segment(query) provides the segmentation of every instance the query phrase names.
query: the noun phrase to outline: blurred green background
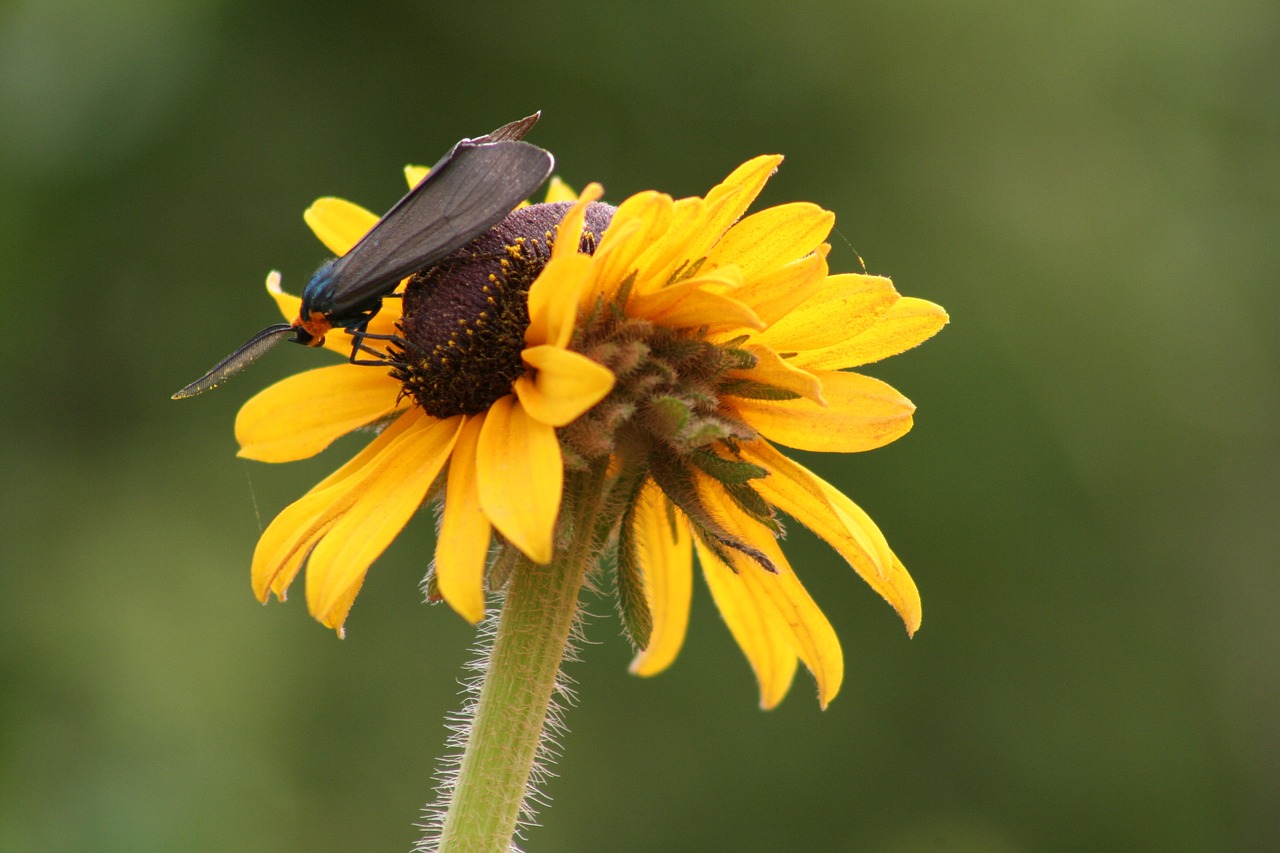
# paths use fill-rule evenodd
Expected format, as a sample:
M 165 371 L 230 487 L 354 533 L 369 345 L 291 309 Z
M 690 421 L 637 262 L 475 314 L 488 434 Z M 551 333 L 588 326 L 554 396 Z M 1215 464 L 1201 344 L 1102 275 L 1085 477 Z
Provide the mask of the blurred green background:
M 820 713 L 805 673 L 780 709 L 762 714 L 750 672 L 699 582 L 689 640 L 674 668 L 654 680 L 635 679 L 609 603 L 588 598 L 590 644 L 570 671 L 582 694 L 530 851 L 1076 851 L 1280 850 L 1280 577 L 1276 574 L 1280 388 L 1280 7 L 1273 3 L 648 2 L 643 4 L 122 2 L 11 0 L 0 6 L 0 281 L 5 299 L 0 418 L 0 849 L 7 851 L 368 851 L 409 849 L 474 632 L 446 608 L 421 605 L 417 587 L 432 548 L 430 520 L 420 518 L 373 569 L 341 642 L 307 617 L 303 597 L 262 609 L 248 591 L 248 560 L 262 524 L 360 446 L 356 438 L 307 463 L 271 467 L 235 460 L 231 423 L 239 404 L 273 379 L 314 364 L 317 353 L 283 347 L 225 389 L 179 405 L 167 396 L 276 316 L 261 287 L 271 268 L 296 292 L 325 254 L 299 216 L 316 196 L 337 194 L 382 212 L 402 193 L 401 165 L 431 162 L 456 140 L 542 108 L 533 141 L 552 150 L 571 185 L 600 180 L 612 201 L 644 188 L 700 195 L 747 157 L 770 151 L 788 156 L 762 201 L 813 200 L 838 213 L 832 269 L 868 269 L 948 308 L 954 322 L 928 345 L 870 369 L 918 403 L 917 429 L 887 449 L 848 458 L 806 458 L 874 515 L 922 588 L 926 618 L 915 640 L 830 550 L 793 529 L 788 553 L 844 641 L 848 678 L 832 708 Z

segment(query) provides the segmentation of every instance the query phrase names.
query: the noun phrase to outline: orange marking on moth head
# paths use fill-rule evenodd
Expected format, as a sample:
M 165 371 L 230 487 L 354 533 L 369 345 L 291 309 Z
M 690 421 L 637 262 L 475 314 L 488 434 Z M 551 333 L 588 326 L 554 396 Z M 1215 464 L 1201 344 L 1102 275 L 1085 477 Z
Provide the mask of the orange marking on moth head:
M 313 311 L 307 319 L 300 316 L 291 323 L 292 327 L 299 329 L 311 338 L 304 343 L 309 346 L 317 347 L 324 344 L 326 333 L 333 328 L 332 324 L 323 313 Z

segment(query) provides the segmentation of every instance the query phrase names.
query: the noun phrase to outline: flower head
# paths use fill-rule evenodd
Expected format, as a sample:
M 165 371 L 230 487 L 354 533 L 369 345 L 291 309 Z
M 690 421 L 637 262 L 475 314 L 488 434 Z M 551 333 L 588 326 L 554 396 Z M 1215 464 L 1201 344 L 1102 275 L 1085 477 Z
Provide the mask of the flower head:
M 930 302 L 899 296 L 887 278 L 828 272 L 826 239 L 835 217 L 816 205 L 793 202 L 743 216 L 782 158 L 767 155 L 747 162 L 701 199 L 643 191 L 614 208 L 601 204 L 595 184 L 577 198 L 556 183 L 547 204 L 523 207 L 468 247 L 408 280 L 370 324 L 371 339 L 387 341 L 384 370 L 346 362 L 290 377 L 248 401 L 236 422 L 242 457 L 284 462 L 313 455 L 346 432 L 372 426 L 379 434 L 361 453 L 281 513 L 264 532 L 254 556 L 253 583 L 258 597 L 283 593 L 306 561 L 308 607 L 325 625 L 340 629 L 369 566 L 432 493 L 443 496 L 432 591 L 473 623 L 483 615 L 492 536 L 528 560 L 542 564 L 574 537 L 612 554 L 619 607 L 627 632 L 640 651 L 631 669 L 647 676 L 667 668 L 682 645 L 690 604 L 693 552 L 720 611 L 757 675 L 765 708 L 782 700 L 801 660 L 814 675 L 822 705 L 837 693 L 843 673 L 840 642 L 779 549 L 780 511 L 813 529 L 901 614 L 910 633 L 920 625 L 920 600 L 914 584 L 871 519 L 842 493 L 775 447 L 847 453 L 882 446 L 911 429 L 913 404 L 881 381 L 847 370 L 911 348 L 940 330 L 947 315 Z M 341 255 L 377 220 L 348 202 L 322 198 L 305 219 L 325 244 Z M 561 507 L 573 481 L 592 468 L 607 472 L 598 523 L 590 530 L 573 530 Z M 267 287 L 287 317 L 298 309 L 273 272 Z M 348 353 L 344 335 L 325 345 Z

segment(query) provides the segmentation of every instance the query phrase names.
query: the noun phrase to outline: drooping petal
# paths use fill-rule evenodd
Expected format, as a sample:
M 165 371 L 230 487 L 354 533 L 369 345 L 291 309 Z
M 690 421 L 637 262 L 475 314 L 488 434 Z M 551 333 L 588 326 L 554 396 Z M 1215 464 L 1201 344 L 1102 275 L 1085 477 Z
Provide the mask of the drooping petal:
M 736 579 L 750 591 L 753 599 L 764 604 L 782 634 L 787 637 L 796 653 L 813 675 L 817 683 L 820 703 L 823 709 L 838 692 L 843 679 L 843 655 L 836 633 L 823 613 L 801 584 L 785 557 L 774 534 L 758 522 L 748 517 L 724 492 L 720 486 L 709 478 L 698 477 L 699 490 L 705 505 L 726 522 L 726 526 L 764 554 L 777 569 L 776 574 L 765 571 L 755 561 L 738 551 L 728 552 L 737 569 Z
M 795 367 L 787 360 L 780 357 L 769 348 L 755 344 L 747 344 L 742 348 L 757 358 L 756 366 L 748 370 L 729 371 L 727 376 L 744 379 L 792 392 L 810 400 L 816 404 L 825 406 L 821 383 L 813 374 Z
M 260 601 L 265 601 L 270 591 L 283 600 L 285 593 L 309 552 L 350 506 L 355 484 L 361 480 L 360 472 L 375 459 L 381 456 L 411 428 L 419 425 L 420 417 L 401 417 L 389 426 L 358 454 L 277 515 L 261 536 L 255 549 L 252 564 L 252 582 L 254 593 Z
M 843 681 L 843 653 L 834 629 L 800 582 L 776 544 L 776 540 L 771 537 L 755 539 L 756 544 L 775 543 L 771 557 L 779 571 L 776 575 L 764 571 L 744 558 L 739 560 L 739 576 L 757 601 L 767 601 L 785 626 L 794 650 L 812 674 L 816 682 L 820 707 L 825 708 L 838 693 Z
M 441 595 L 456 612 L 473 624 L 483 619 L 485 605 L 484 574 L 491 534 L 491 526 L 480 506 L 476 469 L 476 451 L 484 416 L 478 415 L 467 418 L 450 459 L 445 503 L 435 553 L 435 577 Z
M 748 424 L 772 441 L 793 448 L 823 452 L 857 452 L 877 448 L 893 441 L 911 429 L 914 405 L 890 386 L 878 380 L 858 374 L 835 371 L 811 371 L 821 382 L 827 406 L 820 406 L 806 399 L 776 401 L 735 398 L 731 401 L 734 408 Z
M 545 564 L 552 560 L 554 528 L 562 496 L 563 480 L 563 460 L 553 427 L 533 419 L 511 394 L 491 404 L 480 433 L 476 458 L 480 504 L 492 525 L 534 562 Z
M 337 256 L 345 255 L 379 220 L 378 216 L 358 205 L 339 198 L 325 197 L 316 200 L 304 213 L 304 220 L 324 245 Z
M 904 620 L 910 637 L 921 627 L 922 611 L 920 596 L 913 579 L 898 557 L 894 555 L 891 569 L 886 578 L 886 587 L 894 592 L 898 599 L 891 599 L 881 592 Z
M 797 353 L 792 362 L 799 367 L 823 369 L 844 369 L 874 362 L 898 354 L 918 345 L 934 335 L 949 321 L 948 315 L 939 305 L 918 298 L 902 297 L 887 310 L 877 322 L 857 335 L 843 342 L 815 350 L 804 350 Z
M 896 559 L 879 528 L 863 510 L 832 485 L 762 440 L 741 444 L 742 459 L 767 468 L 769 476 L 752 482 L 756 489 L 768 502 L 803 524 L 825 541 L 850 564 L 862 579 L 886 600 L 898 612 L 910 635 L 918 629 L 921 619 L 921 601 L 915 584 Z
M 264 462 L 287 462 L 311 457 L 345 434 L 383 419 L 399 410 L 400 385 L 372 369 L 350 364 L 338 364 L 292 375 L 259 392 L 242 406 L 236 418 L 235 433 L 240 446 L 238 456 Z
M 874 324 L 899 298 L 889 279 L 883 277 L 847 274 L 828 276 L 822 287 L 808 299 L 774 323 L 755 339 L 781 353 L 817 349 L 839 343 L 859 334 Z
M 644 576 L 645 595 L 653 623 L 648 646 L 637 654 L 630 666 L 630 671 L 641 676 L 653 676 L 666 669 L 674 660 L 683 644 L 687 628 L 692 592 L 692 543 L 686 519 L 665 497 L 653 482 L 649 481 L 641 491 L 633 518 L 639 563 Z
M 420 508 L 428 489 L 450 456 L 463 422 L 461 415 L 438 421 L 414 409 L 403 418 L 412 421 L 405 433 L 343 483 L 349 506 L 314 548 L 308 562 L 306 585 L 308 607 L 313 616 L 330 628 L 340 630 L 369 567 Z
M 799 661 L 790 641 L 777 626 L 767 603 L 758 599 L 759 591 L 741 582 L 737 575 L 696 537 L 694 541 L 704 577 L 722 617 L 755 673 L 760 689 L 760 705 L 765 711 L 774 707 L 787 695 Z
M 514 384 L 514 389 L 522 405 L 532 418 L 554 427 L 566 426 L 608 395 L 616 380 L 611 370 L 579 353 L 556 347 L 544 345 L 525 349 L 522 354 L 525 364 L 537 371 L 532 378 L 527 374 L 520 376 Z
M 728 262 L 738 265 L 747 277 L 763 274 L 811 253 L 825 240 L 835 222 L 835 214 L 809 202 L 796 202 L 771 207 L 748 216 L 736 223 L 708 253 L 707 262 L 715 267 Z
M 828 496 L 831 491 L 838 492 L 821 478 L 762 439 L 758 439 L 739 446 L 743 459 L 766 469 L 769 473 L 767 477 L 752 481 L 756 490 L 770 503 L 807 526 L 841 553 L 851 552 L 850 561 L 859 572 L 883 578 L 893 558 L 889 546 L 879 528 L 854 504 L 854 512 L 839 513 Z

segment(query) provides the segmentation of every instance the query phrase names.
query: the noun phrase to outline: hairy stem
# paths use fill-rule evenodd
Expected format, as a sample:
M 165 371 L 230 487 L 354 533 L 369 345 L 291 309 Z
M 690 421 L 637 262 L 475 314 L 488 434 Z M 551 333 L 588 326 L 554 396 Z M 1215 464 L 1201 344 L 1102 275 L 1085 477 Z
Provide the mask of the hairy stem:
M 561 514 L 571 514 L 568 542 L 557 549 L 551 563 L 543 567 L 522 559 L 509 584 L 460 766 L 439 840 L 440 853 L 504 853 L 509 850 L 526 799 L 531 795 L 530 782 L 577 609 L 578 595 L 591 557 L 591 532 L 601 498 L 604 473 L 602 469 L 570 478 Z

